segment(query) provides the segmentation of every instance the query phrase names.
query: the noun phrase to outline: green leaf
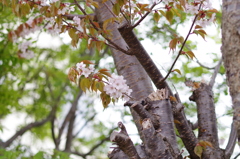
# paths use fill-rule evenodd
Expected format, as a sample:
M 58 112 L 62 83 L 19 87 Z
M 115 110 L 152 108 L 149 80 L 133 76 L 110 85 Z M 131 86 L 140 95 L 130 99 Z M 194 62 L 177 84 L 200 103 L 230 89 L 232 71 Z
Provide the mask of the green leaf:
M 96 82 L 96 88 L 101 92 L 103 92 L 104 88 L 104 86 L 105 86 L 103 82 Z
M 160 14 L 157 12 L 155 12 L 153 16 L 154 20 L 157 22 L 158 22 L 160 18 Z
M 166 11 L 166 18 L 169 22 L 171 25 L 173 17 L 173 13 L 172 10 L 168 10 L 170 11 Z
M 179 69 L 175 69 L 173 70 L 172 71 L 172 72 L 176 72 L 181 75 L 181 71 Z
M 187 51 L 186 53 L 192 60 L 195 56 L 195 54 L 191 51 Z
M 107 92 L 102 92 L 100 95 L 102 102 L 104 108 L 107 108 L 109 103 L 111 102 L 111 100 L 110 96 L 105 93 Z
M 119 15 L 120 11 L 120 5 L 117 3 L 115 3 L 113 7 L 113 12 L 115 15 Z
M 169 44 L 169 45 L 170 50 L 174 50 L 173 51 L 177 48 L 176 47 L 178 40 L 179 39 L 175 38 L 171 40 Z
M 202 156 L 203 150 L 202 146 L 197 145 L 196 147 L 195 145 L 194 152 L 195 154 L 200 157 L 200 159 L 201 159 L 201 156 Z
M 91 84 L 89 79 L 87 78 L 82 78 L 80 82 L 80 87 L 85 93 L 86 91 L 86 90 L 90 88 Z

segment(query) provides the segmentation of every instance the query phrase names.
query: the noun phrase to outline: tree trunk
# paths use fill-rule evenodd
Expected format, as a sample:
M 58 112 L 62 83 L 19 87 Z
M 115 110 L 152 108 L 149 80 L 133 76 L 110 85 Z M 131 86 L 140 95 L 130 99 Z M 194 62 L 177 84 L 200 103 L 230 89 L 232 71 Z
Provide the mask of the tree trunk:
M 153 90 L 151 82 L 147 74 L 138 61 L 135 56 L 133 56 L 127 55 L 118 50 L 111 48 L 112 55 L 118 72 L 118 74 L 123 75 L 126 80 L 128 85 L 133 91 L 131 95 L 134 99 L 134 100 L 138 101 L 147 97 Z M 96 10 L 97 19 L 100 24 L 104 21 L 108 19 L 113 17 L 113 16 L 109 9 L 113 8 L 112 7 L 111 3 L 109 2 L 102 3 L 101 0 L 99 2 L 99 6 Z M 115 44 L 124 49 L 128 48 L 125 42 L 122 38 L 118 30 L 118 26 L 116 23 L 112 23 L 108 25 L 107 29 L 111 29 L 112 37 L 110 37 Z M 130 108 L 135 123 L 136 125 L 141 138 L 142 140 L 140 121 L 140 119 L 136 112 L 131 109 Z
M 224 64 L 226 71 L 227 83 L 229 87 L 233 105 L 234 112 L 233 117 L 233 128 L 235 127 L 238 134 L 238 139 L 240 139 L 240 1 L 238 0 L 223 0 L 222 27 L 222 52 Z

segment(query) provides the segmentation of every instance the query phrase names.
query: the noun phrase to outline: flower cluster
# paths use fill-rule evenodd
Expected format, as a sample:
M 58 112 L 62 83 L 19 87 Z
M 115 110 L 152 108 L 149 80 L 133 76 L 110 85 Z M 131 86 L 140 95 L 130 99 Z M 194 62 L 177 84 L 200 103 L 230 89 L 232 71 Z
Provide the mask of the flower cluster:
M 33 51 L 29 50 L 28 49 L 28 48 L 31 43 L 32 42 L 26 41 L 28 42 L 24 42 L 20 44 L 19 44 L 18 48 L 19 47 L 21 53 L 19 53 L 19 55 L 21 58 L 30 59 L 34 57 L 34 55 Z
M 211 17 L 212 18 L 206 19 L 207 18 L 204 19 L 202 18 L 196 21 L 196 24 L 202 26 L 203 27 L 207 27 L 205 26 L 209 25 L 215 21 L 216 13 L 213 13 Z
M 104 91 L 106 91 L 106 93 L 112 97 L 112 98 L 117 99 L 121 97 L 126 101 L 130 100 L 129 99 L 129 97 L 132 91 L 133 90 L 128 87 L 130 86 L 127 86 L 126 81 L 127 80 L 124 80 L 123 76 L 119 76 L 114 74 L 112 74 L 112 76 L 108 78 L 108 86 L 107 84 L 104 88 Z
M 199 6 L 202 5 L 202 8 L 205 9 L 212 9 L 212 5 L 210 1 L 208 0 L 196 0 L 190 4 L 186 4 L 186 12 L 192 14 L 198 14 L 199 10 Z
M 212 6 L 211 2 L 208 0 L 195 0 L 195 1 L 189 4 L 186 4 L 185 9 L 186 7 L 186 12 L 191 14 L 196 15 L 198 14 L 198 18 L 196 22 L 196 24 L 201 26 L 203 27 L 207 27 L 205 26 L 212 24 L 210 23 L 214 22 L 216 14 L 215 13 L 211 14 L 209 18 L 207 18 L 206 14 L 206 10 L 210 10 L 213 9 Z M 201 8 L 200 10 L 200 6 L 201 4 Z
M 70 3 L 62 3 L 61 7 L 58 11 L 59 16 L 60 15 L 63 15 L 70 12 L 75 10 L 74 6 L 70 6 Z
M 75 16 L 73 19 L 74 23 L 78 26 L 76 27 L 79 31 L 83 31 L 83 29 L 81 25 L 81 21 L 79 17 Z
M 82 75 L 86 78 L 92 73 L 94 72 L 94 65 L 91 65 L 91 64 L 87 66 L 87 65 L 82 62 L 79 63 L 78 64 L 77 62 L 76 67 L 79 72 L 80 77 Z
M 117 74 L 108 75 L 107 74 L 108 78 L 104 78 L 108 81 L 103 81 L 103 79 L 98 77 L 100 72 L 101 75 L 102 71 L 99 71 L 99 72 L 94 74 L 94 66 L 93 64 L 89 64 L 91 62 L 87 62 L 88 64 L 87 64 L 83 62 L 80 62 L 76 64 L 76 69 L 78 73 L 77 78 L 79 78 L 82 76 L 84 76 L 86 78 L 93 78 L 97 79 L 97 81 L 104 84 L 103 89 L 106 93 L 108 95 L 115 100 L 119 98 L 123 98 L 123 100 L 128 101 L 131 93 L 132 91 L 126 83 L 126 80 L 124 80 L 123 76 L 115 75 Z

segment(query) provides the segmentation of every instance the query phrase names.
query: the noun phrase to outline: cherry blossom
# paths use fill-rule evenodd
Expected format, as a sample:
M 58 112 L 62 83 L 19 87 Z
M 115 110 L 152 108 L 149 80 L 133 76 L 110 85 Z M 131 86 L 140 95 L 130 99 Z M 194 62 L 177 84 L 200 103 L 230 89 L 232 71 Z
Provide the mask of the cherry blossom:
M 83 31 L 83 27 L 82 29 L 80 22 L 81 23 L 80 17 L 79 19 L 76 15 L 73 19 L 74 23 L 78 26 L 76 27 L 79 31 Z
M 108 78 L 108 83 L 109 81 L 108 86 L 107 84 L 104 88 L 104 91 L 114 99 L 119 99 L 117 98 L 123 97 L 123 99 L 127 101 L 128 99 L 129 101 L 129 97 L 132 91 L 126 83 L 126 80 L 124 80 L 123 76 L 119 76 L 115 74 L 112 74 L 112 76 Z
M 77 69 L 81 70 L 82 69 L 86 67 L 86 66 L 87 65 L 82 62 L 76 64 Z
M 196 21 L 196 24 L 202 26 L 203 28 L 213 23 L 215 19 L 216 13 L 213 13 L 210 19 L 201 19 Z
M 92 72 L 91 69 L 87 68 L 82 68 L 82 73 L 81 74 L 85 76 L 86 79 Z
M 76 68 L 78 69 L 80 77 L 82 75 L 86 78 L 88 78 L 91 73 L 93 73 L 95 69 L 94 70 L 94 65 L 91 64 L 88 66 L 82 62 L 76 64 Z
M 74 6 L 70 6 L 70 4 L 68 3 L 63 3 L 63 8 L 58 10 L 58 14 L 61 15 L 63 15 L 70 12 L 75 10 Z
M 165 4 L 166 3 L 174 2 L 174 0 L 164 0 Z
M 35 55 L 33 51 L 27 50 L 27 51 L 19 54 L 19 56 L 26 59 L 30 59 L 34 57 Z
M 24 42 L 18 45 L 19 51 L 20 49 L 23 53 L 26 52 L 27 49 L 31 43 L 32 42 L 27 41 L 25 42 Z
M 196 6 L 191 4 L 186 4 L 186 12 L 194 15 L 194 14 L 198 14 L 199 10 L 198 12 L 199 7 L 197 4 Z

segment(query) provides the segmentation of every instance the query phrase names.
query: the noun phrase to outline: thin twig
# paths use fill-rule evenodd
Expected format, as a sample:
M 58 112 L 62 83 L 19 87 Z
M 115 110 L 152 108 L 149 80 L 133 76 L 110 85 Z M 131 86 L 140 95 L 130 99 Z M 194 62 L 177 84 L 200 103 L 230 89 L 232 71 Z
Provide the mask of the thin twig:
M 211 69 L 215 69 L 216 67 L 217 66 L 212 67 L 208 67 L 199 62 L 199 61 L 195 56 L 196 62 L 196 63 L 200 65 L 202 67 L 210 70 Z
M 104 38 L 112 45 L 107 45 L 109 46 L 113 45 L 115 48 L 114 49 L 118 50 L 126 54 L 130 55 L 129 51 L 125 50 L 124 49 L 120 47 L 111 40 L 110 39 L 106 37 L 101 33 L 101 34 L 103 37 Z M 87 14 L 84 10 L 77 2 L 77 0 L 74 0 L 75 3 L 80 10 L 84 15 L 88 15 Z M 91 19 L 89 19 L 90 24 L 91 24 L 96 31 L 99 31 L 99 28 L 95 25 Z
M 197 19 L 198 15 L 199 14 L 197 14 L 194 19 L 189 31 L 183 43 L 181 48 L 180 49 L 178 54 L 171 67 L 168 73 L 165 77 L 166 78 L 164 78 L 160 81 L 164 82 L 168 77 L 172 71 L 172 70 L 181 54 L 182 51 L 184 47 L 186 42 L 187 42 L 188 38 L 190 35 L 193 27 Z M 199 11 L 201 7 L 201 6 L 200 4 Z
M 131 25 L 131 18 L 130 21 L 128 20 L 126 16 L 122 11 L 122 9 L 120 9 L 120 12 L 129 25 Z
M 104 5 L 113 16 L 114 18 L 118 18 L 116 16 L 112 11 L 106 4 L 107 3 L 103 3 Z
M 237 159 L 240 155 L 240 153 L 239 153 L 232 159 Z
M 156 2 L 155 1 L 151 7 L 150 6 L 150 11 L 149 11 L 143 16 L 141 17 L 143 18 L 139 19 L 133 26 L 130 27 L 133 29 L 141 23 L 147 16 L 147 15 L 151 13 L 152 9 L 156 6 Z
M 131 4 L 130 0 L 128 0 L 129 4 L 129 12 L 130 18 L 129 16 L 130 20 L 130 26 L 132 22 L 131 15 Z
M 227 145 L 225 149 L 225 156 L 226 158 L 230 158 L 231 154 L 232 155 L 234 148 L 236 144 L 237 136 L 237 129 L 234 122 L 232 122 L 231 129 L 231 130 L 228 141 Z M 233 159 L 237 159 L 237 158 L 240 154 L 239 154 Z
M 222 59 L 223 61 L 222 57 L 219 62 L 216 67 L 215 66 L 214 72 L 211 78 L 211 81 L 209 82 L 209 86 L 212 88 L 215 82 L 216 77 L 219 71 L 220 67 L 222 63 Z
M 86 120 L 82 127 L 77 131 L 77 134 L 76 132 L 74 136 L 73 134 L 73 138 L 75 138 L 85 127 L 89 122 L 93 120 L 97 113 L 95 113 L 87 120 Z
M 67 124 L 70 119 L 72 114 L 74 114 L 74 112 L 73 112 L 78 103 L 78 101 L 81 96 L 83 92 L 80 90 L 78 94 L 73 102 L 71 107 L 62 124 L 60 128 L 59 129 L 57 140 L 57 141 L 58 146 L 60 144 L 60 140 L 62 136 L 64 130 Z

